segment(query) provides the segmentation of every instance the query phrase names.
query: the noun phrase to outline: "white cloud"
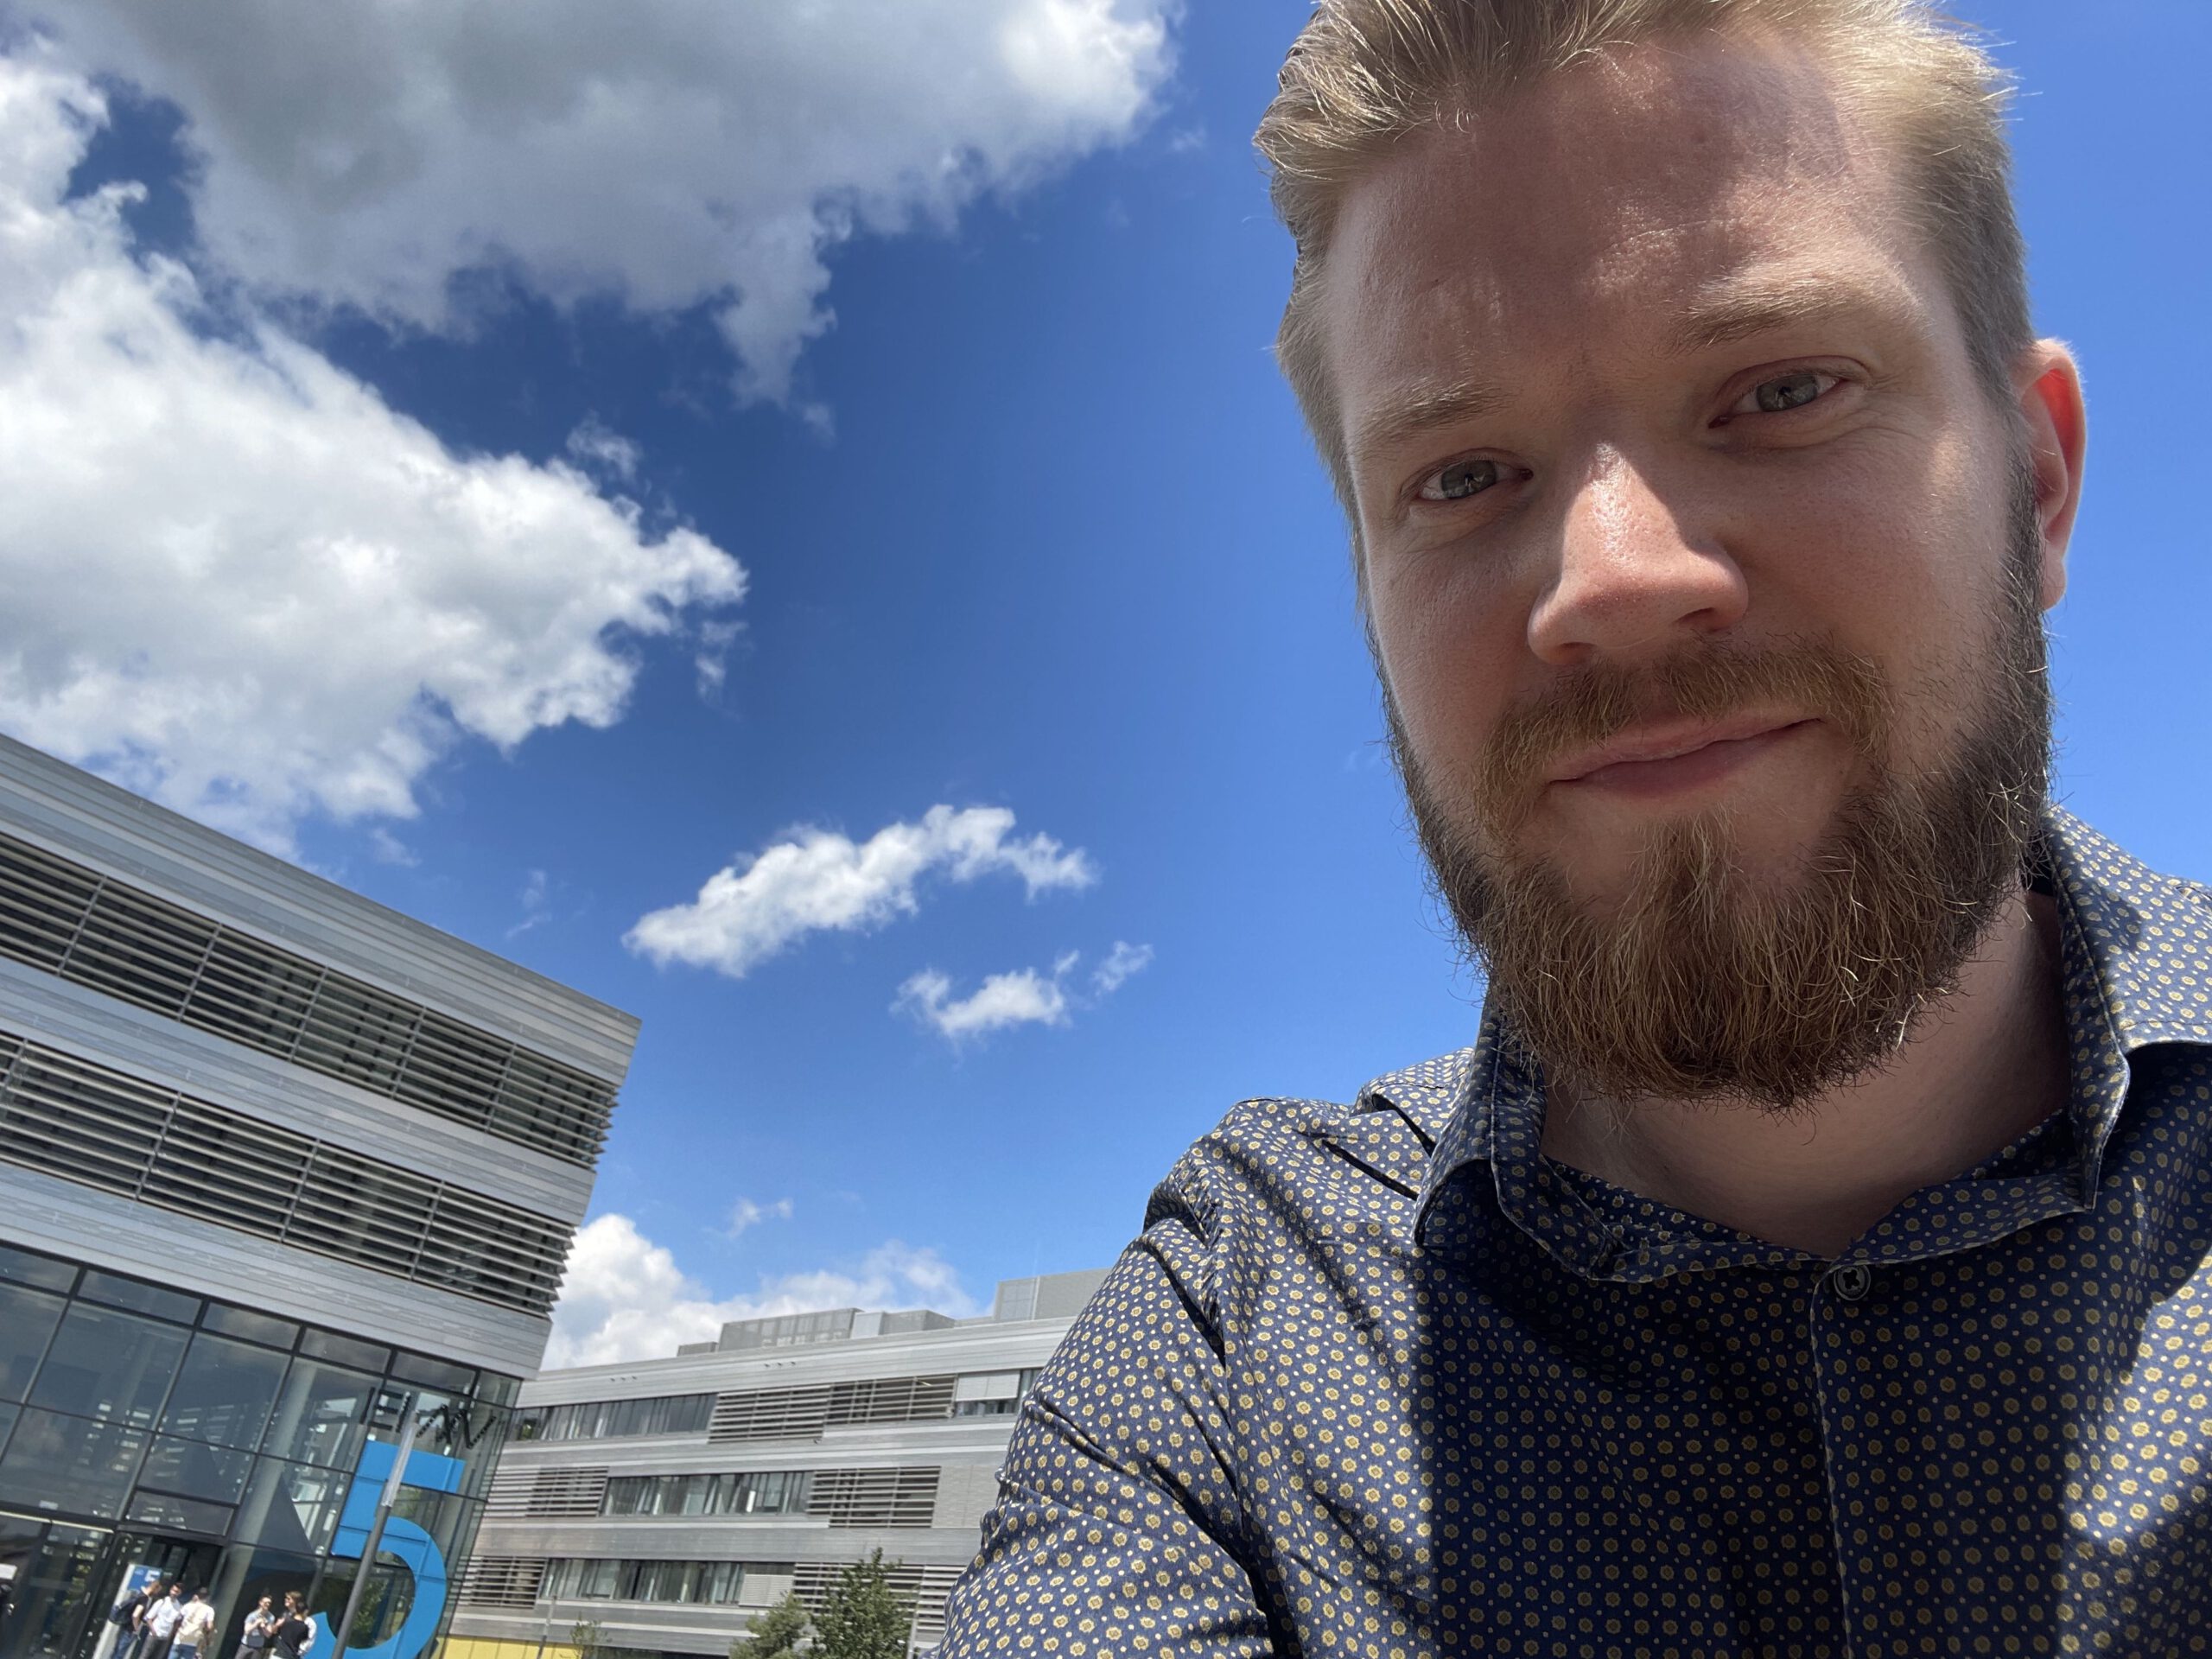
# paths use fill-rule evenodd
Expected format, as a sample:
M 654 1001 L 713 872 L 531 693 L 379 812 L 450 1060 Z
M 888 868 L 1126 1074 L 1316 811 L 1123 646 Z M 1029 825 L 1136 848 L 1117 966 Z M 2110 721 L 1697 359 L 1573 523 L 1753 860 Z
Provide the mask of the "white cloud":
M 950 979 L 932 969 L 916 974 L 903 984 L 893 1008 L 911 1013 L 954 1042 L 1023 1024 L 1067 1025 L 1069 1001 L 1060 982 L 1066 967 L 1061 965 L 1050 977 L 1032 968 L 991 975 L 967 998 L 952 999 Z M 1062 963 L 1071 967 L 1072 957 L 1063 957 Z
M 303 6 L 268 0 L 31 0 L 88 67 L 119 73 L 181 106 L 203 164 L 193 189 L 197 223 L 213 255 L 257 284 L 359 305 L 377 315 L 434 328 L 453 324 L 448 280 L 459 270 L 498 266 L 561 302 L 605 293 L 646 311 L 711 303 L 752 393 L 783 398 L 799 350 L 830 324 L 829 251 L 851 236 L 948 223 L 980 194 L 1020 188 L 1055 165 L 1134 136 L 1171 68 L 1170 32 L 1180 0 L 810 0 L 809 4 L 582 0 L 446 0 L 439 5 Z
M 741 1197 L 734 1204 L 726 1231 L 728 1236 L 735 1238 L 765 1219 L 790 1219 L 794 1212 L 793 1201 L 787 1197 L 764 1205 L 749 1198 Z
M 1080 960 L 1080 953 L 1070 951 L 1057 958 L 1049 974 L 1030 968 L 988 976 L 978 988 L 964 998 L 955 998 L 950 977 L 932 968 L 916 973 L 902 984 L 892 1011 L 912 1015 L 956 1044 L 1018 1025 L 1067 1026 L 1072 1009 L 1087 1005 L 1069 995 L 1065 983 Z M 1095 998 L 1109 996 L 1153 960 L 1153 947 L 1117 941 L 1090 978 Z
M 419 857 L 401 839 L 383 825 L 371 827 L 368 840 L 371 855 L 378 863 L 404 868 L 416 868 L 419 863 Z
M 1155 953 L 1151 944 L 1135 945 L 1116 940 L 1107 957 L 1092 974 L 1093 989 L 1101 995 L 1112 995 L 1128 979 L 1148 966 Z
M 522 912 L 521 918 L 507 930 L 505 937 L 511 940 L 540 925 L 550 918 L 550 885 L 547 872 L 535 868 L 529 871 L 524 883 L 518 896 Z
M 671 1250 L 649 1240 L 625 1215 L 607 1214 L 586 1225 L 575 1238 L 544 1361 L 545 1368 L 621 1362 L 672 1355 L 680 1344 L 713 1340 L 727 1321 L 848 1306 L 885 1310 L 924 1306 L 958 1318 L 983 1311 L 965 1290 L 956 1270 L 932 1250 L 888 1241 L 871 1250 L 855 1265 L 762 1278 L 756 1294 L 716 1300 L 707 1287 L 679 1268 Z
M 1046 890 L 1088 887 L 1097 877 L 1087 855 L 1042 834 L 1013 841 L 1014 815 L 1005 808 L 955 808 L 931 806 L 918 823 L 891 823 L 862 844 L 828 830 L 808 828 L 709 876 L 693 901 L 655 911 L 640 918 L 626 938 L 630 948 L 662 964 L 678 961 L 739 977 L 811 931 L 867 931 L 918 909 L 918 885 L 936 872 L 961 883 L 998 871 L 1020 875 L 1031 898 Z
M 738 563 L 692 531 L 648 540 L 634 507 L 604 499 L 568 465 L 457 455 L 361 384 L 251 311 L 211 338 L 195 280 L 174 261 L 133 258 L 120 218 L 130 186 L 65 202 L 67 179 L 106 111 L 99 92 L 33 46 L 0 62 L 0 728 L 230 831 L 283 851 L 303 816 L 408 817 L 423 772 L 465 736 L 512 747 L 538 730 L 573 721 L 603 728 L 620 718 L 638 668 L 624 645 L 740 599 L 746 580 Z
M 582 465 L 601 468 L 626 482 L 633 480 L 642 457 L 641 448 L 634 441 L 626 438 L 606 425 L 594 414 L 582 421 L 571 432 L 564 445 L 567 453 Z

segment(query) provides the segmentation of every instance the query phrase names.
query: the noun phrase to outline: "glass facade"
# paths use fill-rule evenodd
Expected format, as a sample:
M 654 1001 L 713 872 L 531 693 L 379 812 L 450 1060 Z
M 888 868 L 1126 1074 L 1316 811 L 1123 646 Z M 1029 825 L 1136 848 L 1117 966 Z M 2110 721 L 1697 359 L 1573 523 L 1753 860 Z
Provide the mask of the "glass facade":
M 110 1659 L 114 1631 L 106 1617 L 133 1571 L 180 1576 L 208 1587 L 220 1622 L 210 1654 L 233 1652 L 241 1620 L 261 1595 L 297 1590 L 335 1620 L 359 1563 L 327 1553 L 365 1443 L 397 1440 L 410 1418 L 446 1408 L 417 1446 L 463 1464 L 458 1493 L 405 1489 L 395 1512 L 430 1534 L 456 1577 L 474 1537 L 493 1459 L 507 1433 L 517 1381 L 7 1246 L 0 1246 L 0 1659 Z M 370 1643 L 397 1628 L 413 1582 L 405 1570 L 385 1566 L 370 1581 L 353 1640 Z
M 513 1429 L 518 1440 L 591 1439 L 702 1433 L 709 1426 L 717 1396 L 712 1393 L 684 1395 L 606 1401 L 536 1408 L 518 1414 Z
M 795 1570 L 792 1565 L 715 1561 L 563 1559 L 549 1562 L 543 1599 L 571 1599 L 735 1605 L 747 1603 L 746 1580 L 771 1579 L 785 1588 Z
M 811 1488 L 811 1471 L 787 1471 L 614 1478 L 607 1482 L 603 1512 L 611 1515 L 702 1516 L 805 1513 Z

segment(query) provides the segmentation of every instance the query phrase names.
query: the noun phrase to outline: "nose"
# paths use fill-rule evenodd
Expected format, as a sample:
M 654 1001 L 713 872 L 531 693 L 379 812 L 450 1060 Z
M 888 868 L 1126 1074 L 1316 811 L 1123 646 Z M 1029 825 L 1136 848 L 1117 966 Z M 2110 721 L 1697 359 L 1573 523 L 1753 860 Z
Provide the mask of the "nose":
M 1565 506 L 1555 572 L 1530 613 L 1527 633 L 1532 652 L 1549 665 L 1571 668 L 1604 658 L 1668 654 L 1682 644 L 1685 632 L 1717 632 L 1740 621 L 1749 603 L 1744 573 L 1717 542 L 1700 531 L 1681 502 L 1670 502 L 1659 483 L 1618 449 L 1602 448 Z

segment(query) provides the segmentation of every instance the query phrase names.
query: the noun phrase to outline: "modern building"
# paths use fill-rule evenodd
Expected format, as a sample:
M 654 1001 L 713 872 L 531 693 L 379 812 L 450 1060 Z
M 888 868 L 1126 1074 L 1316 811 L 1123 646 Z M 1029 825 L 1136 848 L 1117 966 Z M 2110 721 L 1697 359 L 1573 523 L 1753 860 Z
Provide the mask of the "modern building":
M 332 1621 L 345 1605 L 392 1446 L 411 1421 L 423 1427 L 382 1554 L 352 1634 L 363 1659 L 413 1659 L 442 1624 L 444 1571 L 464 1560 L 519 1384 L 540 1362 L 564 1260 L 637 1033 L 633 1019 L 3 738 L 0 740 L 0 1659 L 103 1659 L 112 1642 L 105 1616 L 124 1589 L 158 1572 L 212 1588 L 223 1656 L 259 1594 L 297 1588 Z
M 1002 1281 L 989 1315 L 958 1321 L 936 1313 L 839 1310 L 727 1325 L 718 1339 L 665 1358 L 550 1372 L 523 1388 L 514 1436 L 503 1455 L 442 1659 L 570 1659 L 577 1624 L 594 1625 L 600 1646 L 642 1655 L 722 1656 L 760 1611 L 792 1592 L 816 1607 L 845 1567 L 880 1548 L 895 1592 L 913 1604 L 912 1645 L 927 1649 L 941 1638 L 944 1597 L 974 1552 L 1021 1396 L 1104 1274 L 1102 1270 Z

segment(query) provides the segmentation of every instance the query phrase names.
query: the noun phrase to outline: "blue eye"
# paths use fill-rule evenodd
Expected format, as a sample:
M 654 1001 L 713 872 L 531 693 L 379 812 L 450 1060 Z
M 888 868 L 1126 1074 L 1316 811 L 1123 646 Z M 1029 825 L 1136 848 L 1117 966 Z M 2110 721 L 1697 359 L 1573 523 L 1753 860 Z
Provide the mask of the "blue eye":
M 1732 414 L 1785 413 L 1810 404 L 1839 382 L 1837 377 L 1810 369 L 1792 371 L 1758 384 L 1729 412 Z
M 1468 499 L 1493 486 L 1502 480 L 1502 470 L 1497 462 L 1484 458 L 1453 462 L 1429 476 L 1419 492 L 1422 499 L 1435 501 L 1456 501 Z

